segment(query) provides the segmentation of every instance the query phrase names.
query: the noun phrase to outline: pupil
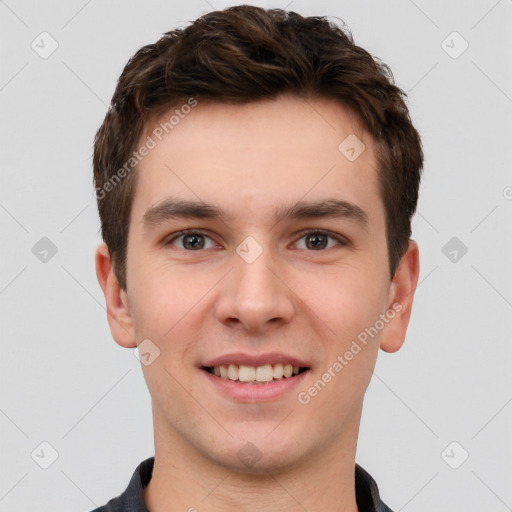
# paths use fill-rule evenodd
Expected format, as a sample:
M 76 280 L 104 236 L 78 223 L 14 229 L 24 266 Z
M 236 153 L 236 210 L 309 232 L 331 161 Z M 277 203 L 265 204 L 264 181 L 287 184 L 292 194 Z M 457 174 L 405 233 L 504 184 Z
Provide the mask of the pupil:
M 204 245 L 204 238 L 202 238 L 200 234 L 200 236 L 192 235 L 185 235 L 184 238 L 184 244 L 186 248 L 193 248 L 191 249 L 202 248 Z
M 310 242 L 314 249 L 325 248 L 326 246 L 327 237 L 325 235 L 321 234 L 313 234 L 315 235 L 310 235 L 308 238 L 308 243 Z

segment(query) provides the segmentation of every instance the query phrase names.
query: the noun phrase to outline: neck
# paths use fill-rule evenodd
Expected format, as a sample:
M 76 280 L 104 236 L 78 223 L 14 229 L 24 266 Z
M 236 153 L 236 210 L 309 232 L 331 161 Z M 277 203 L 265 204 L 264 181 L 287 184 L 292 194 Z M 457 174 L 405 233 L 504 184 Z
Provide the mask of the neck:
M 354 471 L 358 424 L 343 434 L 335 445 L 331 444 L 290 467 L 269 470 L 256 473 L 244 472 L 219 464 L 200 453 L 174 432 L 166 431 L 165 436 L 160 434 L 166 429 L 158 429 L 155 423 L 155 460 L 151 481 L 144 490 L 144 498 L 147 508 L 152 512 L 217 512 L 221 511 L 254 512 L 300 512 L 318 512 L 328 510 L 339 512 L 357 512 Z

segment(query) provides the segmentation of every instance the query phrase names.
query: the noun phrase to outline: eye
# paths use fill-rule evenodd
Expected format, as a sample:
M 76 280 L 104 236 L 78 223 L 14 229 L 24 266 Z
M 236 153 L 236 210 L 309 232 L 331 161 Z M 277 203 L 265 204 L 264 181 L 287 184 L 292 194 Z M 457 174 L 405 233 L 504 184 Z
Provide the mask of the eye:
M 216 246 L 210 237 L 200 232 L 191 230 L 186 230 L 180 232 L 176 234 L 166 242 L 166 245 L 175 245 L 175 241 L 183 250 L 197 251 L 203 249 L 207 249 Z M 209 240 L 210 241 L 210 245 L 206 242 Z
M 165 245 L 172 245 L 188 251 L 199 251 L 203 249 L 215 248 L 216 244 L 208 235 L 196 230 L 189 229 L 181 231 L 175 234 L 165 242 Z M 325 230 L 309 230 L 301 234 L 296 244 L 300 241 L 304 241 L 304 245 L 300 249 L 308 249 L 314 251 L 320 251 L 331 248 L 336 245 L 341 246 L 348 246 L 348 241 L 343 237 Z
M 327 249 L 332 247 L 334 245 L 329 245 L 329 239 L 336 241 L 339 245 L 344 246 L 348 245 L 347 241 L 342 237 L 326 231 L 320 230 L 315 230 L 302 233 L 299 240 L 305 240 L 305 249 L 310 249 L 316 251 Z

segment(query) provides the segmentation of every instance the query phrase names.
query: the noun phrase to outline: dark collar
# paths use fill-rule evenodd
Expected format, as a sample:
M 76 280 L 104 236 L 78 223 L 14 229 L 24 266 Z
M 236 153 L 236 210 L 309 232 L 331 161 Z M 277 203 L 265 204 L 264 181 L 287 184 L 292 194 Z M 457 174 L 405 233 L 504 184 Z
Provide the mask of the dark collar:
M 134 472 L 127 488 L 120 496 L 111 500 L 103 507 L 98 508 L 91 512 L 148 512 L 144 502 L 144 497 L 143 490 L 148 484 L 151 478 L 154 462 L 154 456 L 141 462 Z M 376 483 L 373 479 L 363 468 L 356 464 L 355 473 L 356 500 L 359 512 L 392 512 L 380 499 L 378 488 Z

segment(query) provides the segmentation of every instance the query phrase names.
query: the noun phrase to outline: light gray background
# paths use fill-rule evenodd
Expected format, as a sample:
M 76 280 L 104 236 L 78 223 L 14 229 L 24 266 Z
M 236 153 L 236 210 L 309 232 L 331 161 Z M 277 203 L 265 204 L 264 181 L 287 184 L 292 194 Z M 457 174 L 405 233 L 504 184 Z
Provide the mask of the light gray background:
M 161 34 L 213 9 L 237 3 L 218 0 L 183 2 L 88 0 L 31 2 L 0 0 L 0 173 L 0 227 L 2 246 L 0 265 L 1 355 L 0 362 L 0 511 L 88 511 L 122 492 L 139 461 L 154 454 L 150 402 L 140 366 L 132 351 L 118 347 L 109 334 L 102 293 L 95 277 L 93 254 L 100 237 L 92 179 L 91 160 L 93 136 L 102 121 L 118 77 L 128 58 L 141 46 L 157 40 Z M 511 461 L 512 390 L 510 321 L 512 317 L 512 177 L 509 152 L 512 133 L 512 1 L 315 1 L 255 2 L 256 5 L 288 8 L 305 15 L 333 15 L 345 20 L 357 42 L 391 66 L 398 84 L 409 94 L 410 113 L 423 138 L 426 162 L 414 232 L 421 251 L 421 276 L 406 344 L 397 354 L 381 354 L 367 394 L 356 459 L 378 482 L 383 499 L 396 511 L 512 511 Z M 47 30 L 60 46 L 45 60 L 30 47 L 33 40 L 37 43 Z M 59 252 L 44 264 L 32 253 L 33 246 L 44 236 L 55 244 Z M 453 236 L 467 247 L 467 254 L 454 263 L 441 250 Z M 38 466 L 52 454 L 41 442 L 48 442 L 59 454 L 48 470 Z M 457 470 L 449 467 L 460 463 L 465 449 L 470 456 Z M 466 40 L 470 47 L 459 56 Z

